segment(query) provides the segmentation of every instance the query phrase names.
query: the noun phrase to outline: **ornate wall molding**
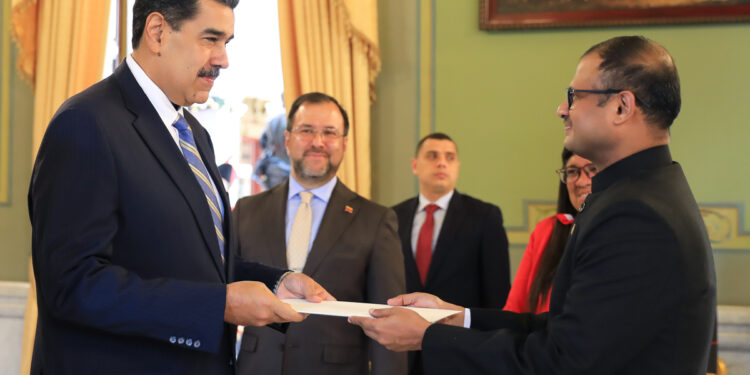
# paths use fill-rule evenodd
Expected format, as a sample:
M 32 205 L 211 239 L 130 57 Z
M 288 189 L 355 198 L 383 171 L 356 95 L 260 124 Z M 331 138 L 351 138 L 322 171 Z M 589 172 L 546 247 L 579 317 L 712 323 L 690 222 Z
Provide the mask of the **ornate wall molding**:
M 713 250 L 741 250 L 750 251 L 750 230 L 746 229 L 744 221 L 744 203 L 726 202 L 724 203 L 709 203 L 699 204 L 701 213 L 712 245 Z M 518 227 L 506 227 L 511 245 L 526 245 L 532 230 L 539 221 L 554 214 L 556 210 L 556 204 L 552 201 L 545 201 L 523 200 L 523 224 Z

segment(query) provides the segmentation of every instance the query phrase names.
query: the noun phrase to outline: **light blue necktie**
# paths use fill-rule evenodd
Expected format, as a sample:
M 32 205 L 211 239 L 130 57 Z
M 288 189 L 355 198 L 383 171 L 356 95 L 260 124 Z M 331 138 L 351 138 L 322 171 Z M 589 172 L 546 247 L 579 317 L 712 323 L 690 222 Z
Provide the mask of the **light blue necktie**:
M 218 202 L 217 195 L 211 182 L 210 177 L 197 149 L 192 132 L 185 118 L 180 114 L 178 121 L 172 125 L 179 131 L 180 145 L 183 154 L 203 191 L 209 206 L 217 237 L 222 258 L 224 260 L 224 254 L 223 217 L 223 211 Z

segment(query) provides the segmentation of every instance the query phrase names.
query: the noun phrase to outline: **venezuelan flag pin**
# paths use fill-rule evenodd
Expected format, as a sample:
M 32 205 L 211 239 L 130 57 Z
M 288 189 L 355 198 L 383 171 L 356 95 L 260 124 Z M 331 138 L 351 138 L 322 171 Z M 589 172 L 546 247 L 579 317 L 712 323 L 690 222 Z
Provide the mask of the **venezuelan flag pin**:
M 353 213 L 354 209 L 351 206 L 347 205 L 345 207 L 345 211 L 350 214 Z

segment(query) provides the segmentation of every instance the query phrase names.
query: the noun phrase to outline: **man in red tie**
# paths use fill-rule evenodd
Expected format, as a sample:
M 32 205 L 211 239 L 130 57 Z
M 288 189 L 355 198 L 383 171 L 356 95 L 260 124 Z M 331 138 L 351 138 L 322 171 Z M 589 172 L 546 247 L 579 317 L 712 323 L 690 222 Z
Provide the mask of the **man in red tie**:
M 393 207 L 398 217 L 400 235 L 404 257 L 408 292 L 426 292 L 462 306 L 479 306 L 500 309 L 504 304 L 510 285 L 510 278 L 507 236 L 503 227 L 502 214 L 498 207 L 458 192 L 455 187 L 459 172 L 460 163 L 456 144 L 447 134 L 434 133 L 426 136 L 418 143 L 415 156 L 412 160 L 412 170 L 419 182 L 420 194 Z M 419 358 L 412 352 L 410 356 L 410 374 L 422 374 Z

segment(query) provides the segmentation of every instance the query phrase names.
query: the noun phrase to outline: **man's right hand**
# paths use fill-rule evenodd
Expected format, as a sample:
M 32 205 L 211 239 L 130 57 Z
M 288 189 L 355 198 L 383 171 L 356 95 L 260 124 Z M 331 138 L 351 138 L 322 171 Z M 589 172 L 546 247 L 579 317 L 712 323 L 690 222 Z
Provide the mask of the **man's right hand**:
M 224 320 L 229 323 L 246 326 L 264 326 L 272 323 L 295 322 L 299 322 L 305 319 L 306 315 L 298 313 L 287 304 L 281 302 L 262 282 L 248 281 L 241 281 L 228 284 Z
M 462 327 L 464 322 L 465 308 L 460 306 L 443 301 L 437 296 L 426 293 L 412 293 L 408 294 L 404 294 L 391 298 L 386 303 L 391 306 L 404 306 L 430 308 L 435 308 L 460 311 L 460 313 L 452 315 L 437 322 L 437 323 Z

